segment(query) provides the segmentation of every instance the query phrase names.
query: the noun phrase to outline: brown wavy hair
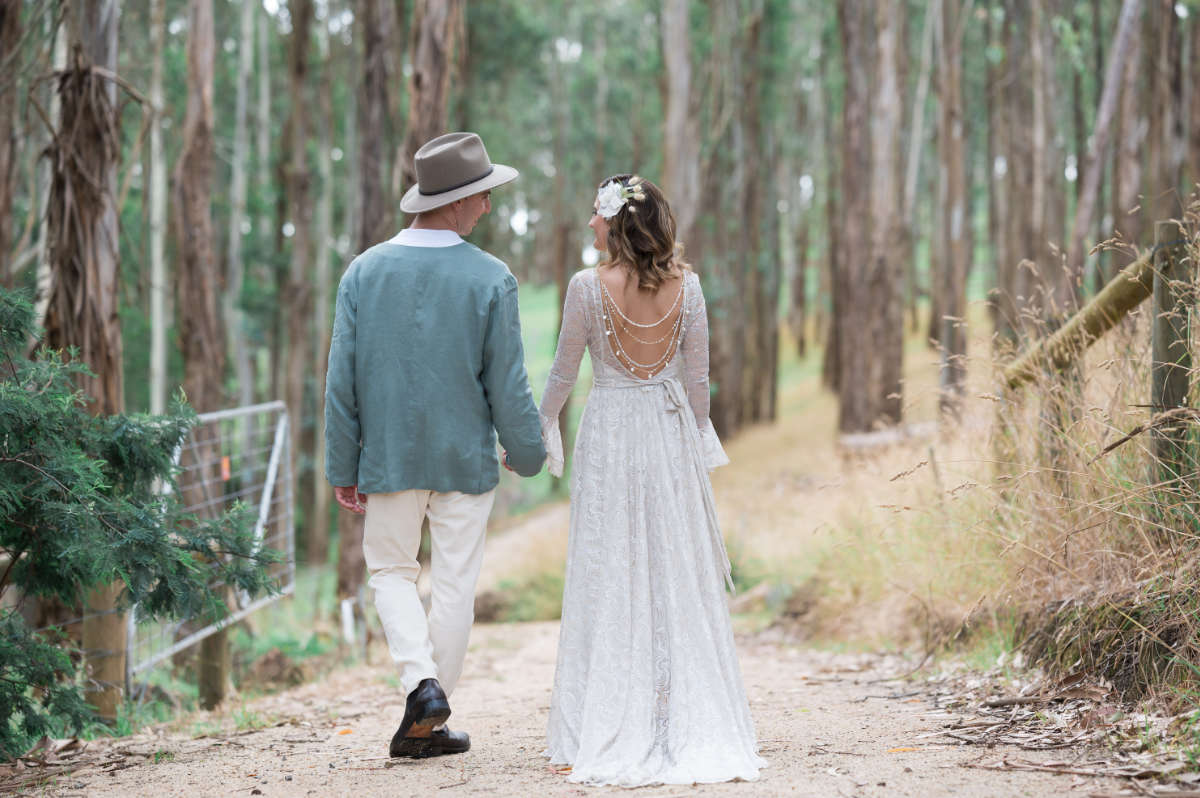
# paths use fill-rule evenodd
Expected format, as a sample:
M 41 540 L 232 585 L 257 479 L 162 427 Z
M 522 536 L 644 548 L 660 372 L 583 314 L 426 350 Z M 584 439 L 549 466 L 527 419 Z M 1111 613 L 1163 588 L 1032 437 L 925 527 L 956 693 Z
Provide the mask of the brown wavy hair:
M 683 246 L 675 241 L 676 221 L 662 190 L 652 182 L 634 174 L 617 174 L 604 179 L 597 188 L 616 182 L 627 188 L 636 189 L 642 199 L 630 197 L 617 213 L 608 220 L 608 257 L 605 262 L 622 266 L 636 276 L 640 289 L 657 290 L 671 274 L 673 268 L 690 269 L 689 265 L 683 259 Z

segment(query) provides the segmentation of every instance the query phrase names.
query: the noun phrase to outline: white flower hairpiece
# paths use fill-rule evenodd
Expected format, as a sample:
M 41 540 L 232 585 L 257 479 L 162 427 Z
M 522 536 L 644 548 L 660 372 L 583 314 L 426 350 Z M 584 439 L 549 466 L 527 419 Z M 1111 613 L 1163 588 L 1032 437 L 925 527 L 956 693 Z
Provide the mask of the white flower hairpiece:
M 640 184 L 642 178 L 636 177 L 631 178 L 628 185 L 623 184 L 618 180 L 607 183 L 598 190 L 596 201 L 596 212 L 605 219 L 612 219 L 630 199 L 642 202 L 646 197 Z M 636 210 L 632 206 L 631 211 Z

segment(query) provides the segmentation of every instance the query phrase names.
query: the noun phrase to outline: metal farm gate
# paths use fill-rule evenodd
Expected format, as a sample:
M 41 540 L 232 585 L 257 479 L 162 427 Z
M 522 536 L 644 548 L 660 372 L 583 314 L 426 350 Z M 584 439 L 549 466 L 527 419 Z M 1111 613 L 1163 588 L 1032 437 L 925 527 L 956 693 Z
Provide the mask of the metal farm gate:
M 252 600 L 243 594 L 234 595 L 230 615 L 218 622 L 197 629 L 187 620 L 162 623 L 148 619 L 139 621 L 136 605 L 129 614 L 126 659 L 126 690 L 136 676 L 230 624 L 294 591 L 295 581 L 295 561 L 292 472 L 288 415 L 284 402 L 275 402 L 203 414 L 176 455 L 176 463 L 185 462 L 177 481 L 180 495 L 196 497 L 183 510 L 200 515 L 222 512 L 238 502 L 257 508 L 254 536 L 259 545 L 278 550 L 283 557 L 269 568 L 280 589 L 277 594 Z M 202 461 L 193 456 L 183 459 L 185 454 L 201 453 Z

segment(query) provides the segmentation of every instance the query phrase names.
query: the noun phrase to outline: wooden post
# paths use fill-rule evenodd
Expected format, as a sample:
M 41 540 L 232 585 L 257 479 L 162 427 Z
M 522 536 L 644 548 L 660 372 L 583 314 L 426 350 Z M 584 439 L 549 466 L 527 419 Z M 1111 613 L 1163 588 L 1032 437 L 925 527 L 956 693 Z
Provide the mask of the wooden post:
M 123 699 L 125 683 L 127 631 L 125 614 L 119 610 L 119 598 L 125 586 L 120 580 L 98 587 L 88 592 L 85 603 L 87 614 L 83 622 L 82 645 L 89 670 L 89 681 L 86 691 L 86 699 L 94 705 L 100 718 L 110 723 L 115 722 Z
M 1188 330 L 1189 278 L 1181 249 L 1182 233 L 1175 222 L 1157 222 L 1155 226 L 1155 246 L 1154 253 L 1151 399 L 1152 411 L 1158 414 L 1187 404 L 1191 361 Z M 1156 427 L 1152 433 L 1152 452 L 1155 463 L 1155 483 L 1170 483 L 1180 479 L 1186 460 L 1186 425 L 1178 424 Z
M 199 706 L 204 709 L 215 709 L 232 693 L 232 657 L 229 642 L 229 633 L 231 627 L 227 625 L 201 640 L 197 677 Z M 223 600 L 232 613 L 234 606 L 232 590 L 226 588 L 223 592 Z
M 1123 317 L 1152 293 L 1153 253 L 1148 251 L 1116 275 L 1103 290 L 1052 335 L 1039 341 L 1010 364 L 1003 372 L 1003 381 L 1008 388 L 1015 389 L 1045 369 L 1056 370 L 1062 368 L 1075 361 L 1078 354 L 1119 322 Z

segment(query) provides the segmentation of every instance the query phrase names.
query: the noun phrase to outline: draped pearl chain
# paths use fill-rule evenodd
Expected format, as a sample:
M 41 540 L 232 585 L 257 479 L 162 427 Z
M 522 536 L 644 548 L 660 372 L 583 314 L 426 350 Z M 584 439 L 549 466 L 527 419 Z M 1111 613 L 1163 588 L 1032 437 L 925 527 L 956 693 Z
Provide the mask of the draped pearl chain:
M 611 343 L 614 355 L 636 378 L 641 371 L 647 379 L 663 369 L 677 350 L 683 329 L 684 314 L 681 307 L 684 290 L 682 285 L 669 311 L 656 322 L 644 324 L 633 321 L 622 311 L 609 292 L 602 280 L 598 280 L 601 287 L 601 308 L 606 336 Z M 617 325 L 633 340 L 644 345 L 656 345 L 666 341 L 667 345 L 661 357 L 651 363 L 639 362 L 627 353 L 617 332 Z M 665 335 L 653 341 L 640 338 L 629 328 L 650 329 L 656 328 L 668 321 L 672 315 L 676 313 L 674 321 Z

